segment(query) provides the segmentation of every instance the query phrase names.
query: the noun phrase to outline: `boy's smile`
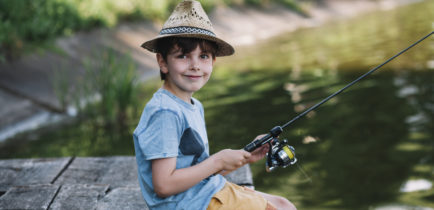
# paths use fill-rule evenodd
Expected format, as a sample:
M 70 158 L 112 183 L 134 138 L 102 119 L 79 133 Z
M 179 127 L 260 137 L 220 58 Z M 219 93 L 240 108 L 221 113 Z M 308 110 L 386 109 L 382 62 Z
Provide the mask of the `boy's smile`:
M 186 102 L 191 103 L 191 97 L 193 93 L 197 91 L 205 85 L 209 79 L 212 72 L 213 66 L 215 60 L 210 52 L 205 52 L 198 46 L 194 50 L 188 53 L 184 54 L 180 48 L 176 45 L 167 55 L 166 61 L 160 54 L 157 54 L 157 58 L 161 71 L 166 74 L 166 78 L 163 87 Z

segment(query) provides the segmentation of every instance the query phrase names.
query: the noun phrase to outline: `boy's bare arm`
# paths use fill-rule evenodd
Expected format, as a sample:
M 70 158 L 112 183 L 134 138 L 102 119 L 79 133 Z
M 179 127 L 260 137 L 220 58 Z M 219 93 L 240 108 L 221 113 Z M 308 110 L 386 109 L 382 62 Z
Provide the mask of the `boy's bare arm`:
M 176 169 L 176 158 L 156 159 L 152 161 L 152 175 L 154 190 L 159 197 L 166 197 L 185 191 L 211 175 L 223 171 L 232 171 L 240 167 L 248 162 L 251 156 L 250 153 L 243 150 L 234 150 L 226 149 L 215 154 L 198 164 L 187 168 Z

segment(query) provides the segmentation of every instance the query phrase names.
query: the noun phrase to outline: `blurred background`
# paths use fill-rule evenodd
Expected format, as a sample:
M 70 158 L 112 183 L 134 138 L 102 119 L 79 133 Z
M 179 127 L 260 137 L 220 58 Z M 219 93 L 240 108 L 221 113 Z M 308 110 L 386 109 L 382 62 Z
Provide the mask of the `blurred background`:
M 128 0 L 120 1 L 98 0 L 44 0 L 22 1 L 0 0 L 0 159 L 46 157 L 134 155 L 132 133 L 148 100 L 161 85 L 154 55 L 140 48 L 141 43 L 157 35 L 163 23 L 178 2 L 174 0 Z M 236 52 L 234 56 L 217 59 L 212 78 L 206 86 L 194 95 L 204 104 L 211 153 L 227 148 L 242 148 L 256 136 L 286 122 L 432 31 L 434 27 L 434 0 L 202 0 L 202 4 L 214 25 L 217 35 L 235 46 Z M 285 196 L 300 209 L 434 209 L 434 190 L 431 183 L 434 178 L 434 36 L 431 37 L 287 128 L 281 138 L 287 138 L 296 150 L 298 161 L 297 165 L 267 173 L 263 161 L 251 165 L 256 190 Z

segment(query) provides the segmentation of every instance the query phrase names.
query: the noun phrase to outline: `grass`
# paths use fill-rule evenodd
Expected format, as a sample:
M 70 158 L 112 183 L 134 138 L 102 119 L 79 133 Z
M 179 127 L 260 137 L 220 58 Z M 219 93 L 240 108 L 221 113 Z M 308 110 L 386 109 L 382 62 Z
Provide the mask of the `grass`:
M 225 59 L 223 63 L 230 63 L 232 68 L 243 70 L 268 69 L 299 69 L 313 71 L 317 69 L 328 69 L 332 71 L 338 69 L 344 69 L 356 71 L 366 71 L 383 62 L 433 30 L 432 21 L 434 17 L 434 1 L 425 1 L 389 11 L 372 12 L 365 15 L 348 20 L 338 20 L 330 22 L 320 27 L 302 29 L 288 35 L 287 34 L 268 40 L 256 43 L 254 47 L 238 48 L 235 55 Z M 387 65 L 389 69 L 399 70 L 406 69 L 425 69 L 428 60 L 432 60 L 432 55 L 425 53 L 433 50 L 431 45 L 432 39 L 428 38 L 417 46 Z
M 144 20 L 161 22 L 166 19 L 179 1 L 180 0 L 124 0 L 120 1 L 104 0 L 43 0 L 21 1 L 0 0 L 0 62 L 7 62 L 18 58 L 25 52 L 41 47 L 57 37 L 71 35 L 78 31 L 87 30 L 98 27 L 112 28 L 122 21 L 138 21 Z M 246 4 L 263 5 L 269 3 L 269 0 L 259 0 L 255 1 L 247 0 L 221 0 L 217 1 L 209 0 L 201 0 L 202 5 L 207 12 L 218 6 L 230 6 L 236 4 Z M 300 8 L 296 2 L 291 0 L 275 0 L 275 2 L 286 5 L 289 8 L 296 10 Z

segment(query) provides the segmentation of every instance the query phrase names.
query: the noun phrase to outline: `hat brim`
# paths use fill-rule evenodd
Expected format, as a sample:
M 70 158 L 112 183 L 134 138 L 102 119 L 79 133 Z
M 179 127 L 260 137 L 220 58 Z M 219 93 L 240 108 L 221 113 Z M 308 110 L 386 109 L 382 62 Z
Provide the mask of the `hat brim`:
M 160 35 L 151 40 L 145 42 L 140 46 L 142 47 L 150 51 L 150 52 L 157 53 L 156 46 L 157 40 L 168 37 L 181 37 L 194 38 L 198 38 L 207 40 L 212 41 L 216 43 L 218 47 L 216 54 L 216 56 L 228 56 L 234 54 L 235 50 L 234 49 L 231 45 L 224 41 L 216 37 L 211 36 L 203 34 L 202 34 L 181 33 L 177 34 L 168 34 Z

